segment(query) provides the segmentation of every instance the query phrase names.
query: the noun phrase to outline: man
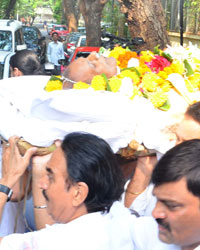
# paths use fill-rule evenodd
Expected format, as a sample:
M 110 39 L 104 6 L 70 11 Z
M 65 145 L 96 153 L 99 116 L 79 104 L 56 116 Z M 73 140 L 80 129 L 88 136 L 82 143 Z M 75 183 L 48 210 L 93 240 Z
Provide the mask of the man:
M 157 199 L 157 202 L 152 214 L 158 225 L 150 218 L 141 217 L 136 222 L 133 233 L 134 237 L 135 245 L 140 249 L 150 250 L 154 249 L 158 250 L 165 249 L 173 249 L 192 250 L 200 248 L 200 163 L 200 139 L 193 139 L 195 140 L 186 141 L 174 147 L 165 154 L 156 165 L 152 175 L 152 182 L 154 185 L 153 193 Z
M 63 73 L 63 75 L 66 79 L 64 82 L 63 88 L 65 89 L 70 88 L 72 87 L 73 83 L 80 81 L 90 84 L 92 79 L 94 76 L 103 74 L 103 73 L 109 78 L 116 74 L 117 74 L 117 63 L 115 58 L 111 57 L 98 56 L 100 55 L 96 52 L 92 52 L 86 59 L 82 57 L 70 63 Z
M 151 174 L 155 165 L 156 161 L 155 157 L 148 157 L 144 158 L 140 158 L 137 163 L 136 172 L 128 185 L 126 194 L 125 195 L 125 205 L 137 211 L 141 215 L 150 215 L 154 207 L 156 200 L 152 195 L 153 185 L 149 185 Z M 183 119 L 178 126 L 176 132 L 176 145 L 186 140 L 196 139 L 194 138 L 200 139 L 200 101 L 189 106 L 185 113 Z M 146 189 L 147 185 L 149 187 Z
M 61 73 L 61 68 L 60 70 L 61 65 L 59 64 L 58 60 L 63 59 L 64 59 L 64 52 L 63 45 L 62 43 L 58 41 L 59 37 L 58 33 L 57 32 L 53 32 L 52 35 L 52 39 L 53 41 L 48 44 L 47 52 L 48 60 L 49 62 L 53 63 L 55 67 L 55 71 L 54 74 L 56 75 L 60 75 Z
M 109 145 L 103 140 L 91 134 L 77 133 L 73 133 L 66 136 L 61 145 L 53 153 L 46 167 L 46 174 L 40 181 L 40 187 L 46 202 L 34 204 L 35 209 L 42 211 L 46 209 L 51 217 L 59 224 L 55 224 L 44 229 L 33 233 L 11 235 L 3 238 L 1 242 L 1 249 L 66 249 L 71 248 L 79 250 L 80 249 L 133 249 L 131 230 L 133 216 L 118 201 L 123 191 L 124 181 L 115 157 Z M 9 141 L 9 146 L 4 148 L 3 160 L 4 172 L 1 182 L 7 189 L 11 189 L 21 175 L 22 175 L 29 163 L 30 157 L 35 153 L 35 148 L 29 149 L 23 158 L 16 147 L 17 137 L 12 137 Z M 0 209 L 2 208 L 8 196 L 0 191 Z

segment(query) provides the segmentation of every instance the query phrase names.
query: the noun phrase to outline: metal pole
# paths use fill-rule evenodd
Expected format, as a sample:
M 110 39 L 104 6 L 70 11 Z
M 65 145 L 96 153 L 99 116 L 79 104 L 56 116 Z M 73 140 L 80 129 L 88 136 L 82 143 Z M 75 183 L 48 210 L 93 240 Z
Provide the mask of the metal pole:
M 183 30 L 184 32 L 183 25 L 183 8 L 184 0 L 180 0 L 180 45 L 183 45 Z

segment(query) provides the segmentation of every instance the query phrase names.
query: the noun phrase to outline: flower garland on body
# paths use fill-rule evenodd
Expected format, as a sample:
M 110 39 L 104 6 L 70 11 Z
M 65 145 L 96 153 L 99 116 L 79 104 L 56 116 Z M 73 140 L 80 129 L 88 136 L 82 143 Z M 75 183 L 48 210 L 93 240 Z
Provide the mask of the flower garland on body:
M 182 96 L 182 92 L 184 92 L 183 96 L 187 96 L 187 93 L 196 92 L 200 90 L 200 59 L 200 49 L 190 44 L 187 48 L 181 46 L 175 47 L 169 47 L 164 51 L 160 50 L 159 47 L 155 47 L 154 52 L 148 51 L 141 51 L 139 55 L 135 52 L 129 50 L 128 48 L 116 47 L 112 50 L 104 50 L 103 56 L 113 57 L 117 60 L 117 64 L 120 69 L 120 73 L 108 79 L 104 74 L 95 76 L 92 80 L 91 85 L 80 81 L 73 85 L 73 89 L 83 89 L 92 88 L 97 91 L 104 90 L 115 92 L 120 92 L 126 95 L 132 100 L 136 96 L 142 96 L 149 99 L 157 109 L 167 110 L 171 107 L 168 99 L 170 89 L 175 88 Z M 50 80 L 45 88 L 48 92 L 57 89 L 62 89 L 58 80 L 54 79 L 53 82 Z M 169 80 L 169 75 L 177 74 L 183 78 L 184 86 L 176 86 L 176 84 Z

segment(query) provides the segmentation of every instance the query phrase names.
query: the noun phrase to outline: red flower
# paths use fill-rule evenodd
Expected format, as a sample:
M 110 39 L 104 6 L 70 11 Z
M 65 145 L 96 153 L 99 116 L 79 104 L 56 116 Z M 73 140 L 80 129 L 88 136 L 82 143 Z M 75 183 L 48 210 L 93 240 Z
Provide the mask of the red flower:
M 166 67 L 170 66 L 171 63 L 165 58 L 161 56 L 156 55 L 154 59 L 150 62 L 146 62 L 145 64 L 153 71 L 151 72 L 158 73 L 160 71 L 161 71 Z

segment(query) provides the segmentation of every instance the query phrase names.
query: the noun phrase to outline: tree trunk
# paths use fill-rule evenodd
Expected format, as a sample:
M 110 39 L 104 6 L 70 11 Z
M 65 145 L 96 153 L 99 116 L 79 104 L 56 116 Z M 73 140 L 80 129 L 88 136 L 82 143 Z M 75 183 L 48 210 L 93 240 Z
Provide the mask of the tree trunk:
M 4 16 L 5 19 L 9 19 L 12 11 L 14 9 L 16 2 L 16 0 L 10 0 L 7 8 Z
M 140 49 L 145 49 L 154 50 L 152 49 L 159 44 L 161 49 L 165 48 L 167 44 L 170 44 L 169 38 L 167 33 L 165 15 L 160 0 L 117 0 L 120 2 L 122 11 L 126 16 L 129 28 L 130 33 L 132 38 L 137 37 L 142 37 L 146 43 L 142 46 L 140 46 Z
M 63 0 L 63 10 L 66 21 L 67 19 L 68 27 L 70 32 L 74 32 L 77 31 L 78 22 L 76 14 L 76 7 L 77 1 L 75 0 L 71 1 L 73 0 Z
M 87 46 L 101 46 L 101 16 L 104 6 L 108 0 L 81 0 L 80 3 L 80 10 L 85 22 L 86 31 L 87 41 Z

